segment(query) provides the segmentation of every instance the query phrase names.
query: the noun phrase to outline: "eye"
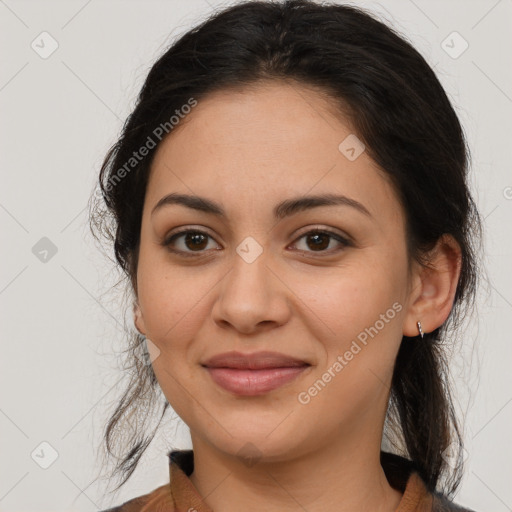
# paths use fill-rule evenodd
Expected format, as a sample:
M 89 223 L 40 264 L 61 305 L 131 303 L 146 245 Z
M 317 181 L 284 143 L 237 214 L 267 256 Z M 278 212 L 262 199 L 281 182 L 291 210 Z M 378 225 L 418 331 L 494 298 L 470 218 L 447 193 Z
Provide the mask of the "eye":
M 190 230 L 183 230 L 167 238 L 162 245 L 169 248 L 170 251 L 182 254 L 185 256 L 196 256 L 192 253 L 203 253 L 208 247 L 208 239 L 214 240 L 210 235 L 202 231 L 188 229 Z M 179 239 L 180 243 L 176 243 Z
M 349 240 L 334 232 L 324 229 L 317 228 L 307 232 L 297 239 L 300 241 L 304 239 L 306 248 L 299 248 L 298 250 L 302 252 L 318 252 L 332 254 L 330 253 L 337 252 L 347 246 L 351 246 L 352 244 Z M 331 244 L 332 240 L 338 243 L 338 248 L 327 250 Z
M 214 240 L 208 233 L 198 230 L 187 229 L 173 234 L 165 239 L 162 244 L 172 252 L 185 256 L 198 256 L 204 253 L 208 250 L 220 250 L 215 247 L 209 247 L 209 240 Z M 300 241 L 304 239 L 305 243 L 305 247 L 296 249 L 301 252 L 315 252 L 331 254 L 339 251 L 345 247 L 353 245 L 351 241 L 332 231 L 325 229 L 316 228 L 305 233 L 296 240 Z M 334 248 L 329 249 L 333 240 L 338 243 L 338 248 Z

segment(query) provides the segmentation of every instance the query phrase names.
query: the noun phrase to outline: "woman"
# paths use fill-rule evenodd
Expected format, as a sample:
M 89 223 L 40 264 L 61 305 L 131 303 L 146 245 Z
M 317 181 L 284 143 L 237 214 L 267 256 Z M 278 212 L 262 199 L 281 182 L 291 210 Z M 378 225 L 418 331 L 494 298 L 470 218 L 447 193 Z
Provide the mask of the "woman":
M 356 7 L 291 0 L 283 3 L 249 2 L 226 8 L 180 38 L 153 66 L 121 136 L 106 157 L 99 179 L 107 210 L 93 212 L 92 226 L 113 237 L 116 259 L 130 281 L 137 333 L 130 346 L 134 367 L 133 379 L 106 428 L 107 449 L 112 453 L 121 432 L 128 443 L 115 471 L 127 480 L 154 435 L 145 428 L 149 418 L 162 417 L 170 405 L 190 428 L 193 450 L 170 452 L 170 483 L 112 510 L 119 511 L 342 511 L 419 511 L 464 510 L 451 501 L 462 474 L 462 439 L 449 392 L 443 346 L 449 338 L 449 328 L 463 318 L 473 303 L 477 279 L 476 242 L 481 235 L 481 221 L 467 185 L 468 155 L 461 125 L 436 76 L 418 52 L 393 30 Z

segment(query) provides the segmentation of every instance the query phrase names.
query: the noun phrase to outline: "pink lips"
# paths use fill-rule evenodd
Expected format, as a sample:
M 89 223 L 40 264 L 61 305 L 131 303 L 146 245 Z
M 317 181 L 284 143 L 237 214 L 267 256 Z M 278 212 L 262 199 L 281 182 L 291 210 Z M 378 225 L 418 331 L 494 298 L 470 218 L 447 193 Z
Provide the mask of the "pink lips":
M 311 365 L 306 362 L 286 355 L 273 352 L 261 352 L 250 354 L 243 354 L 236 351 L 217 355 L 205 361 L 203 365 L 207 370 L 215 383 L 228 391 L 238 395 L 251 396 L 263 394 L 276 389 L 295 378 Z

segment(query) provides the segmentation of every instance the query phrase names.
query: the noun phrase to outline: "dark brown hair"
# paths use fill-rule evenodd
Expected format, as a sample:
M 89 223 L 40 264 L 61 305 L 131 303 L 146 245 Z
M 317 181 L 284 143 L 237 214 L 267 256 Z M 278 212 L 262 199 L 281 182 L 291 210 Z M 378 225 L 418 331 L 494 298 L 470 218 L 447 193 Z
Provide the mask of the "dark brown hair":
M 349 119 L 372 159 L 385 171 L 395 188 L 406 214 L 408 256 L 427 265 L 425 257 L 444 233 L 454 236 L 462 250 L 462 268 L 449 320 L 422 339 L 403 338 L 395 364 L 385 434 L 395 450 L 410 459 L 430 490 L 435 490 L 444 481 L 443 493 L 454 494 L 462 474 L 462 439 L 450 393 L 449 378 L 444 345 L 468 313 L 473 308 L 478 274 L 476 252 L 482 229 L 480 217 L 467 184 L 469 154 L 461 124 L 432 68 L 404 37 L 359 7 L 298 0 L 279 2 L 248 1 L 220 11 L 175 41 L 152 67 L 120 137 L 107 154 L 98 179 L 104 204 L 93 204 L 90 227 L 113 242 L 115 258 L 136 297 L 136 273 L 143 204 L 152 158 L 161 141 L 155 135 L 155 128 L 164 124 L 192 98 L 199 102 L 214 91 L 249 86 L 263 80 L 290 80 L 322 90 Z M 105 428 L 107 452 L 113 454 L 115 446 L 122 448 L 113 473 L 124 476 L 121 485 L 130 477 L 169 406 L 158 387 L 152 367 L 141 359 L 143 338 L 132 328 L 127 350 L 133 363 L 130 383 Z M 146 157 L 126 168 L 136 149 L 148 145 L 148 137 L 158 141 Z M 457 463 L 453 469 L 445 462 L 447 449 Z M 158 418 L 157 425 L 147 429 L 148 418 Z M 135 428 L 132 418 L 139 418 Z

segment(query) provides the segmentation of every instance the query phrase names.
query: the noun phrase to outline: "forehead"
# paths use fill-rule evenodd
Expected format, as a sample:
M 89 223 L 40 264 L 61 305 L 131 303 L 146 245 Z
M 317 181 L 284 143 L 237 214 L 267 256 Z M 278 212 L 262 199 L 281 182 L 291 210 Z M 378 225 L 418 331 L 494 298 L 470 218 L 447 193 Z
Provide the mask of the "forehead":
M 249 88 L 219 91 L 200 101 L 169 136 L 160 144 L 153 162 L 147 192 L 147 205 L 155 204 L 164 194 L 175 191 L 206 196 L 226 204 L 228 214 L 230 203 L 258 205 L 260 208 L 288 197 L 313 193 L 336 193 L 348 195 L 364 203 L 374 216 L 384 219 L 386 212 L 396 218 L 401 215 L 401 208 L 389 179 L 364 150 L 356 159 L 352 157 L 363 148 L 347 118 L 340 113 L 333 100 L 313 88 L 290 82 L 268 82 Z M 346 153 L 347 145 L 355 148 L 356 153 Z

